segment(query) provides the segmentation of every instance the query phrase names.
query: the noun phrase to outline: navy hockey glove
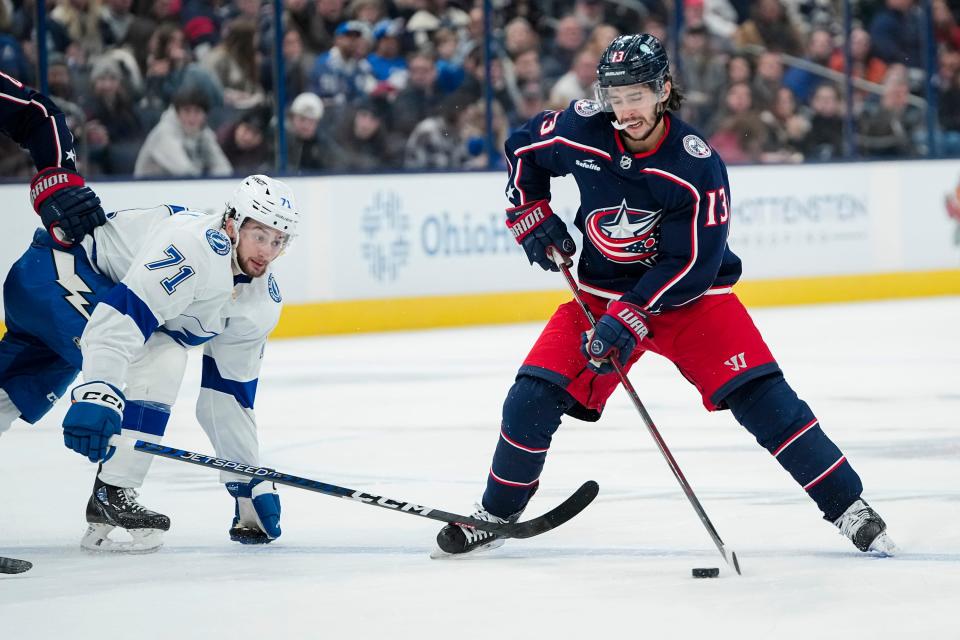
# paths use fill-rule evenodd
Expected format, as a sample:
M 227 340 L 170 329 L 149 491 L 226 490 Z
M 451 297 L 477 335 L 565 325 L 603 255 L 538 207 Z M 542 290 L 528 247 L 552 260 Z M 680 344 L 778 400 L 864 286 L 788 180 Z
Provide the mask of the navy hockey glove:
M 125 399 L 121 391 L 109 383 L 98 381 L 94 381 L 74 387 L 70 396 L 72 403 L 63 420 L 64 444 L 69 448 L 85 456 L 92 462 L 108 460 L 116 449 L 108 444 L 110 437 L 120 434 Z
M 107 221 L 99 197 L 86 185 L 83 178 L 77 173 L 68 169 L 52 167 L 41 171 L 32 179 L 30 194 L 33 207 L 40 216 L 44 227 L 55 241 L 62 246 L 69 246 Z
M 281 536 L 281 530 L 279 525 L 281 508 L 275 484 L 256 479 L 249 482 L 238 481 L 226 483 L 227 490 L 235 499 L 235 515 L 229 533 L 231 540 L 245 544 L 265 544 Z
M 598 320 L 594 331 L 583 333 L 581 352 L 587 357 L 590 369 L 600 374 L 612 373 L 614 368 L 610 361 L 611 356 L 616 356 L 621 366 L 625 366 L 637 345 L 649 332 L 646 322 L 646 316 L 637 306 L 617 300 L 610 303 L 606 313 Z
M 516 207 L 507 209 L 507 226 L 516 240 L 523 248 L 531 264 L 537 263 L 545 270 L 558 272 L 559 268 L 550 254 L 549 248 L 553 247 L 565 258 L 569 258 L 575 254 L 576 246 L 563 221 L 553 213 L 547 200 L 538 200 Z M 573 261 L 567 260 L 569 266 Z

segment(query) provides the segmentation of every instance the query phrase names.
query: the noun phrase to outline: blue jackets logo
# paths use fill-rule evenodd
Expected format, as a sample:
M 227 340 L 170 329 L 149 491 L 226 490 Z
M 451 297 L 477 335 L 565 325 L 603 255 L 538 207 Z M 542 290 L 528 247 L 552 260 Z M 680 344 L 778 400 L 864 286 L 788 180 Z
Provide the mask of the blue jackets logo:
M 219 230 L 213 229 L 208 229 L 206 232 L 206 237 L 208 242 L 215 253 L 222 256 L 227 255 L 231 250 L 232 246 L 230 240 L 224 233 Z
M 620 263 L 638 263 L 648 266 L 653 266 L 657 260 L 660 231 L 661 211 L 647 211 L 629 208 L 625 200 L 619 206 L 596 209 L 585 216 L 586 235 L 591 243 L 609 260 Z
M 268 280 L 267 284 L 268 292 L 270 296 L 275 302 L 279 303 L 283 300 L 280 292 L 279 287 L 273 274 L 272 273 L 268 275 Z

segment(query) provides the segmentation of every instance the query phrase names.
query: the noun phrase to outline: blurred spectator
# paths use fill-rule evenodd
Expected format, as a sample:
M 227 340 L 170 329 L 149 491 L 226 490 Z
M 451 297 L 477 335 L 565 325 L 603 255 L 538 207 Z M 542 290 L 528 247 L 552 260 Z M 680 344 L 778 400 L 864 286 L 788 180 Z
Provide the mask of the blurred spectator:
M 144 94 L 139 104 L 143 125 L 148 129 L 153 127 L 170 104 L 175 93 L 182 87 L 196 88 L 202 91 L 211 110 L 218 110 L 223 104 L 222 89 L 214 76 L 201 66 L 191 61 L 184 34 L 175 24 L 161 24 L 151 37 L 148 46 L 147 66 L 144 83 Z
M 133 101 L 123 84 L 123 74 L 118 64 L 108 57 L 104 57 L 94 63 L 91 73 L 93 85 L 93 96 L 86 113 L 87 119 L 85 133 L 89 159 L 88 172 L 110 174 L 132 174 L 138 151 L 145 138 L 145 130 L 135 110 Z
M 504 111 L 512 117 L 516 110 L 516 103 L 520 100 L 519 88 L 514 84 L 509 84 L 504 71 L 504 65 L 499 57 L 494 57 L 491 61 L 490 67 L 491 86 L 494 100 L 499 102 Z M 469 97 L 471 102 L 485 97 L 485 70 L 482 61 L 482 50 L 478 47 L 469 54 L 464 62 L 465 79 L 461 86 L 456 92 Z
M 224 127 L 217 138 L 222 150 L 236 173 L 245 174 L 263 173 L 272 169 L 274 164 L 274 157 L 269 125 L 271 110 L 259 107 L 250 110 L 242 115 L 237 121 Z
M 565 108 L 571 101 L 586 98 L 593 99 L 595 95 L 594 86 L 596 79 L 596 69 L 600 58 L 591 50 L 584 48 L 575 56 L 572 68 L 558 80 L 552 87 L 549 98 L 550 105 L 555 108 Z
M 935 39 L 938 44 L 943 44 L 955 49 L 960 49 L 960 25 L 958 25 L 956 16 L 948 3 L 944 0 L 932 0 L 932 15 L 935 33 Z
M 405 149 L 404 168 L 417 170 L 428 169 L 458 169 L 464 167 L 470 156 L 465 139 L 461 139 L 460 132 L 465 118 L 469 115 L 467 107 L 474 102 L 468 94 L 456 92 L 445 99 L 441 105 L 439 115 L 425 119 L 416 126 L 407 141 Z
M 486 101 L 477 101 L 467 106 L 466 113 L 459 123 L 459 137 L 465 143 L 468 156 L 463 166 L 464 169 L 479 169 L 496 168 L 505 169 L 506 165 L 504 157 L 501 151 L 504 147 L 508 130 L 508 126 L 505 113 L 498 102 L 492 102 L 492 124 L 494 157 L 494 166 L 490 166 L 490 156 L 487 152 L 486 143 Z
M 817 85 L 825 80 L 822 75 L 812 70 L 794 66 L 784 74 L 783 84 L 791 89 L 799 102 L 806 104 Z M 813 29 L 808 36 L 806 55 L 805 60 L 810 63 L 824 67 L 828 66 L 835 49 L 831 33 L 825 29 Z
M 888 64 L 896 63 L 918 68 L 923 65 L 922 48 L 923 44 L 922 27 L 920 18 L 912 0 L 886 0 L 884 9 L 875 14 L 869 28 L 874 54 Z
M 780 87 L 777 91 L 774 99 L 767 109 L 761 112 L 760 118 L 768 128 L 768 135 L 761 158 L 763 163 L 795 163 L 802 162 L 803 156 L 800 150 L 802 143 L 810 128 L 810 123 L 806 118 L 798 113 L 797 102 L 791 90 L 786 87 Z
M 131 13 L 132 0 L 106 0 L 100 11 L 99 22 L 99 28 L 102 41 L 108 47 L 127 47 L 133 52 L 136 59 L 141 68 L 145 68 L 148 42 L 151 34 L 157 25 L 151 19 Z
M 31 66 L 19 41 L 11 34 L 5 32 L 10 22 L 6 18 L 6 9 L 0 0 L 0 71 L 25 82 L 32 80 L 33 76 Z
M 319 126 L 324 114 L 323 104 L 320 98 L 312 93 L 304 93 L 297 96 L 291 105 L 287 122 L 287 150 L 288 170 L 294 173 L 313 172 L 340 168 L 345 155 L 343 151 Z
M 174 96 L 172 106 L 165 111 L 158 124 L 148 135 L 140 151 L 135 164 L 134 175 L 138 177 L 157 177 L 170 176 L 181 177 L 224 176 L 232 174 L 232 167 L 217 142 L 215 134 L 205 123 L 209 104 L 205 93 L 198 89 L 187 87 L 179 90 Z
M 321 0 L 316 3 L 310 0 L 284 0 L 284 23 L 287 29 L 296 30 L 301 35 L 304 45 L 309 52 L 315 54 L 329 48 L 332 44 L 333 32 L 338 24 L 343 21 L 342 15 L 343 5 L 343 0 Z
M 608 24 L 600 24 L 591 31 L 585 46 L 595 52 L 599 57 L 609 44 L 622 33 L 617 28 Z
M 386 12 L 382 0 L 351 0 L 346 9 L 346 15 L 348 19 L 361 21 L 372 27 L 378 22 L 386 17 Z
M 222 42 L 213 48 L 203 60 L 203 66 L 215 75 L 223 88 L 224 105 L 236 110 L 246 110 L 263 103 L 266 98 L 259 82 L 259 68 L 257 58 L 257 24 L 244 16 L 233 20 L 226 27 L 226 33 Z
M 906 68 L 902 65 L 890 65 L 884 84 L 881 100 L 866 104 L 858 122 L 858 146 L 863 155 L 874 157 L 886 157 L 911 156 L 917 153 L 916 139 L 923 125 L 923 114 L 919 108 L 909 104 L 910 94 Z
M 710 48 L 706 28 L 702 25 L 692 25 L 686 29 L 683 35 L 680 54 L 682 65 L 676 78 L 685 95 L 683 107 L 684 118 L 690 122 L 698 124 L 706 121 L 714 109 L 718 95 L 725 84 L 726 75 L 725 60 Z
M 415 52 L 409 58 L 408 63 L 409 79 L 406 87 L 398 93 L 393 103 L 393 117 L 392 130 L 397 134 L 405 137 L 411 133 L 418 123 L 435 113 L 443 98 L 436 84 L 437 77 L 434 56 L 426 52 Z
M 183 0 L 179 15 L 182 27 L 191 48 L 198 60 L 203 60 L 217 41 L 219 30 L 219 23 L 214 4 L 220 4 L 206 0 Z M 178 0 L 174 0 L 174 4 L 178 4 Z
M 7 178 L 23 177 L 29 179 L 36 173 L 36 169 L 30 154 L 19 146 L 13 139 L 8 136 L 4 135 L 0 137 L 0 176 Z
M 302 34 L 296 29 L 290 29 L 284 34 L 282 45 L 285 64 L 285 90 L 288 104 L 296 96 L 308 89 L 309 77 L 315 63 L 315 55 L 305 49 Z M 265 86 L 272 87 L 273 61 L 265 58 L 262 65 L 266 79 Z
M 402 159 L 402 147 L 394 142 L 395 138 L 389 136 L 385 126 L 389 118 L 389 107 L 382 98 L 374 99 L 367 98 L 360 101 L 348 111 L 348 118 L 345 124 L 339 128 L 338 143 L 343 152 L 342 167 L 349 170 L 366 171 L 382 170 L 399 167 Z
M 530 24 L 525 18 L 517 17 L 508 22 L 504 29 L 504 47 L 508 56 L 512 58 L 524 52 L 537 49 L 539 46 L 539 37 Z
M 852 65 L 852 74 L 854 78 L 859 78 L 876 83 L 882 82 L 886 72 L 887 64 L 872 54 L 871 40 L 868 32 L 860 27 L 854 27 L 850 34 L 850 42 Z M 843 49 L 839 47 L 833 54 L 829 63 L 829 68 L 841 73 L 845 73 L 845 61 Z
M 432 34 L 438 29 L 445 26 L 458 30 L 465 29 L 471 22 L 471 15 L 452 2 L 445 0 L 432 0 L 428 2 L 413 3 L 419 8 L 407 19 L 406 30 L 411 34 L 415 48 L 422 48 L 430 45 Z
M 103 41 L 101 37 L 99 22 L 101 5 L 100 0 L 61 0 L 49 13 L 50 20 L 60 24 L 65 30 L 71 41 L 84 55 L 84 59 L 91 54 L 99 54 L 103 49 Z
M 758 46 L 783 52 L 793 55 L 801 55 L 802 49 L 802 41 L 799 29 L 790 18 L 781 0 L 758 0 L 751 11 L 751 18 L 739 26 L 734 36 L 734 42 L 739 47 Z
M 541 83 L 527 83 L 520 86 L 520 98 L 514 118 L 510 123 L 512 129 L 520 126 L 539 113 L 547 109 L 545 89 Z
M 726 87 L 736 83 L 743 83 L 752 84 L 754 72 L 752 63 L 750 58 L 742 54 L 729 56 L 726 63 Z
M 742 19 L 734 4 L 726 0 L 687 0 L 689 2 L 703 2 L 703 21 L 710 35 L 721 41 L 727 41 L 732 40 L 741 23 L 747 21 L 749 6 L 745 9 Z
M 810 119 L 810 127 L 800 144 L 800 148 L 806 159 L 811 160 L 827 161 L 841 158 L 843 154 L 844 129 L 843 118 L 843 108 L 839 89 L 833 83 L 822 83 L 815 90 L 810 104 L 812 112 Z
M 939 103 L 939 121 L 941 129 L 941 154 L 955 156 L 960 155 L 960 52 L 945 46 L 941 54 L 938 80 L 940 92 Z
M 705 134 L 710 135 L 716 132 L 735 116 L 745 115 L 759 120 L 759 116 L 753 109 L 753 101 L 750 85 L 745 82 L 735 82 L 726 89 L 723 99 L 710 122 L 703 127 Z
M 367 95 L 372 91 L 376 83 L 370 63 L 365 59 L 367 46 L 363 41 L 371 38 L 370 28 L 364 23 L 359 21 L 347 21 L 336 27 L 334 45 L 330 50 L 318 57 L 311 75 L 311 89 L 323 99 L 342 104 Z
M 462 62 L 457 56 L 459 39 L 455 31 L 448 28 L 440 28 L 433 35 L 433 46 L 436 56 L 437 86 L 443 94 L 447 95 L 458 89 L 463 82 L 465 75 Z
M 536 49 L 531 49 L 517 55 L 513 60 L 513 71 L 516 82 L 519 86 L 530 83 L 540 83 L 542 80 L 542 68 L 539 53 Z
M 586 41 L 586 32 L 574 15 L 566 15 L 556 23 L 554 39 L 545 47 L 545 54 L 542 58 L 544 77 L 547 83 L 551 84 L 563 75 L 568 72 L 578 51 L 583 47 Z
M 605 21 L 605 8 L 603 0 L 575 0 L 573 10 L 573 14 L 585 32 L 588 32 L 598 25 Z
M 751 87 L 755 108 L 760 111 L 771 108 L 776 100 L 780 89 L 784 84 L 784 69 L 780 54 L 773 51 L 763 51 L 757 58 L 756 70 Z M 794 95 L 791 90 L 791 99 Z
M 374 76 L 379 81 L 387 81 L 394 77 L 390 84 L 400 89 L 405 81 L 405 76 L 407 69 L 407 62 L 402 53 L 402 47 L 401 38 L 404 32 L 402 20 L 395 20 L 383 19 L 375 25 L 372 32 L 375 44 L 374 49 L 367 57 Z
M 767 131 L 764 124 L 755 113 L 749 112 L 730 116 L 721 122 L 715 133 L 709 139 L 709 143 L 728 165 L 751 163 L 756 163 L 761 160 L 763 148 L 767 137 Z

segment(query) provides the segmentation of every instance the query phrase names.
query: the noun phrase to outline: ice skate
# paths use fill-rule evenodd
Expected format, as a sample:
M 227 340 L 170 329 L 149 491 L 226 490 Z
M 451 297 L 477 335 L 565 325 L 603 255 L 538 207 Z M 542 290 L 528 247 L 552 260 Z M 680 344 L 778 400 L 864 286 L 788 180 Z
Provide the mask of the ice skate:
M 886 524 L 882 519 L 869 505 L 865 500 L 858 499 L 834 522 L 842 534 L 851 540 L 858 549 L 864 552 L 872 552 L 882 555 L 891 556 L 898 552 L 898 548 L 886 532 Z
M 167 516 L 149 510 L 138 503 L 136 490 L 106 484 L 97 477 L 95 481 L 93 492 L 87 504 L 86 517 L 89 526 L 81 541 L 81 546 L 89 551 L 103 552 L 149 553 L 157 550 L 163 543 L 163 533 L 169 529 L 170 521 Z M 130 540 L 109 538 L 109 534 L 115 529 L 119 529 L 129 534 Z
M 434 559 L 467 555 L 497 548 L 504 544 L 505 538 L 497 534 L 477 529 L 468 525 L 456 524 L 448 524 L 437 534 L 437 545 L 431 553 L 430 557 Z M 520 512 L 507 519 L 500 518 L 486 511 L 480 504 L 476 504 L 476 511 L 470 516 L 475 519 L 501 524 L 509 522 L 514 522 L 519 518 Z

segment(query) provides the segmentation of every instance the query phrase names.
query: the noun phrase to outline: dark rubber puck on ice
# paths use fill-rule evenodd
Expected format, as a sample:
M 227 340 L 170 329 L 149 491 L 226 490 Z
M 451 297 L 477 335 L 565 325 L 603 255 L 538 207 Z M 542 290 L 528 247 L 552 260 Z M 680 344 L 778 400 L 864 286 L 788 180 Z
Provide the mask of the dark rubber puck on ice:
M 719 573 L 719 568 L 692 568 L 692 576 L 695 578 L 713 578 L 718 577 Z

